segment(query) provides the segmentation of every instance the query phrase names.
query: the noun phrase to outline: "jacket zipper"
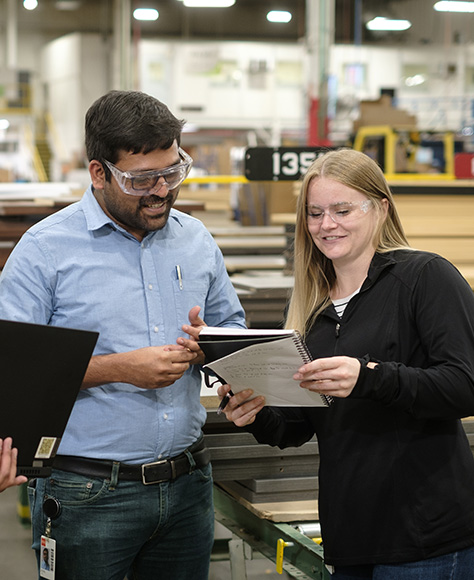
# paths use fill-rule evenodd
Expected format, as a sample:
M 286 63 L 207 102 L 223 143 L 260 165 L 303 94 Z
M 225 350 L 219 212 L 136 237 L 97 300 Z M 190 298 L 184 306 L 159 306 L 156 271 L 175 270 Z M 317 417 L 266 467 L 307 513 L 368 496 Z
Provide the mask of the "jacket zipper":
M 335 330 L 335 334 L 336 338 L 339 338 L 340 332 L 340 325 L 341 327 L 340 323 L 337 323 L 336 326 Z

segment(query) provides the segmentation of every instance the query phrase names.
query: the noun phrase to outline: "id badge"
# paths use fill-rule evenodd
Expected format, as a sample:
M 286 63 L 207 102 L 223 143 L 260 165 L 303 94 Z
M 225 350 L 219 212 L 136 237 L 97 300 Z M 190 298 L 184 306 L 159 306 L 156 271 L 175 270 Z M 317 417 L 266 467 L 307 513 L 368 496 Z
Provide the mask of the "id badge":
M 55 580 L 55 568 L 56 546 L 56 541 L 43 535 L 41 537 L 40 560 L 40 577 L 45 578 L 49 580 Z

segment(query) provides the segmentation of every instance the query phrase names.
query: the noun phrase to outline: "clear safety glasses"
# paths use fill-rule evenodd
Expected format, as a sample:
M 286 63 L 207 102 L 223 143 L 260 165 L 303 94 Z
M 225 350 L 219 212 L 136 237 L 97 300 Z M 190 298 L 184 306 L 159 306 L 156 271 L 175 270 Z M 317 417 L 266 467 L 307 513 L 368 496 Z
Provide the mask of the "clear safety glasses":
M 332 204 L 326 208 L 310 205 L 307 206 L 307 216 L 308 222 L 318 224 L 322 223 L 326 214 L 326 212 L 334 222 L 338 224 L 348 223 L 353 220 L 360 218 L 369 211 L 372 203 L 370 199 L 359 202 L 343 202 Z
M 109 161 L 104 160 L 104 164 L 108 167 L 123 192 L 130 195 L 139 196 L 144 196 L 149 195 L 151 191 L 155 189 L 159 190 L 162 186 L 166 186 L 168 190 L 172 190 L 179 186 L 185 179 L 188 175 L 192 166 L 193 162 L 192 158 L 183 150 L 179 147 L 180 162 L 161 170 L 154 170 L 139 172 L 122 171 Z M 163 178 L 162 182 L 158 183 L 161 178 Z

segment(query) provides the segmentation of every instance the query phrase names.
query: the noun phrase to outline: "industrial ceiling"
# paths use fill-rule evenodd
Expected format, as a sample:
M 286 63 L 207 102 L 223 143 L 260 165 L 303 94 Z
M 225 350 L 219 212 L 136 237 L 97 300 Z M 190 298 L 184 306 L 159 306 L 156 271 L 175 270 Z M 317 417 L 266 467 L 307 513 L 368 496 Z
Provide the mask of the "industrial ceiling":
M 187 8 L 178 0 L 131 0 L 132 8 L 143 6 L 159 9 L 159 19 L 154 22 L 134 22 L 134 35 L 146 38 L 166 39 L 175 38 L 198 40 L 251 40 L 289 42 L 301 42 L 306 35 L 306 7 L 311 0 L 236 0 L 234 6 L 227 8 Z M 474 14 L 437 13 L 433 8 L 435 0 L 335 0 L 335 42 L 340 43 L 358 43 L 366 45 L 424 45 L 432 43 L 443 44 L 468 44 L 474 40 Z M 38 7 L 31 12 L 23 8 L 21 0 L 17 0 L 17 19 L 19 32 L 33 31 L 42 33 L 47 41 L 72 32 L 92 32 L 108 36 L 113 29 L 114 0 L 38 0 Z M 405 32 L 369 32 L 364 24 L 375 16 L 409 19 L 413 25 Z M 289 24 L 277 24 L 266 21 L 266 13 L 272 9 L 285 9 L 291 11 L 293 16 Z M 4 7 L 0 12 L 0 29 L 5 29 L 6 12 L 5 6 L 8 0 L 3 0 Z

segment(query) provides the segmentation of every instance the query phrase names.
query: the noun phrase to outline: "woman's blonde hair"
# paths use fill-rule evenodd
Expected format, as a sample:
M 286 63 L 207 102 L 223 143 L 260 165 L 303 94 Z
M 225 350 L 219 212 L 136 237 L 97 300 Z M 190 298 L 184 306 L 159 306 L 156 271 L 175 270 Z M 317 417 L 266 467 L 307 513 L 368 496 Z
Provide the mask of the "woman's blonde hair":
M 373 202 L 374 209 L 379 213 L 379 220 L 373 236 L 373 243 L 375 252 L 387 252 L 395 249 L 410 248 L 394 203 L 393 197 L 382 171 L 375 161 L 363 153 L 350 149 L 339 149 L 324 154 L 315 160 L 306 173 L 303 180 L 297 203 L 294 249 L 294 286 L 289 305 L 285 327 L 299 330 L 304 335 L 320 312 L 330 303 L 330 291 L 336 282 L 336 277 L 332 262 L 317 248 L 309 232 L 307 222 L 307 195 L 310 184 L 315 179 L 322 177 L 329 178 L 361 193 Z M 385 218 L 381 200 L 388 200 L 388 210 Z

